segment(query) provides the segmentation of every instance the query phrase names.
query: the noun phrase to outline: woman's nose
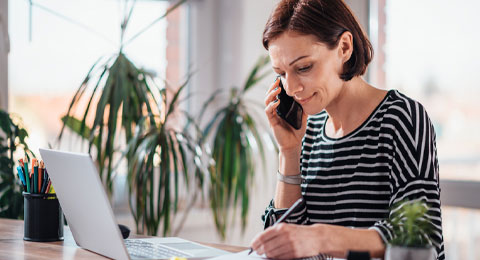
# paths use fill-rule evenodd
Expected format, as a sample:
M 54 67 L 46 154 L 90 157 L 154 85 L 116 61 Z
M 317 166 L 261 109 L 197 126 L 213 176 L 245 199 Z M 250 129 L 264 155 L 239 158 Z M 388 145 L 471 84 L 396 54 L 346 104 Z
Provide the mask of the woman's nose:
M 303 86 L 301 84 L 299 80 L 294 77 L 286 75 L 284 82 L 282 82 L 285 90 L 287 94 L 288 95 L 293 97 L 295 94 L 303 90 Z

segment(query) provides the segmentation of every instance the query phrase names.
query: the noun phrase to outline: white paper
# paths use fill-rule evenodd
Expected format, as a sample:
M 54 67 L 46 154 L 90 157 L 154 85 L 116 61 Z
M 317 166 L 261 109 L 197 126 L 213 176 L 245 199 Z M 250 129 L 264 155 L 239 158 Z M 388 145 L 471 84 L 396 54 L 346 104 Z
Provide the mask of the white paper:
M 231 254 L 227 254 L 222 256 L 211 258 L 208 259 L 211 260 L 231 260 L 250 259 L 270 259 L 268 258 L 267 258 L 263 255 L 259 255 L 255 252 L 252 252 L 249 256 L 248 254 L 250 250 L 249 249 L 237 253 Z
M 248 256 L 249 249 L 247 250 L 236 253 L 231 254 L 227 254 L 222 256 L 212 258 L 208 258 L 208 260 L 233 260 L 252 259 L 269 259 L 271 258 L 267 258 L 263 253 L 263 255 L 259 255 L 255 252 L 253 252 L 249 255 Z M 333 258 L 333 260 L 346 260 L 343 258 Z M 381 259 L 375 258 L 371 258 L 374 260 L 379 260 Z M 309 258 L 304 258 L 307 259 Z
M 259 255 L 255 252 L 252 252 L 249 256 L 248 254 L 250 250 L 246 250 L 238 253 L 233 254 L 229 254 L 213 258 L 209 258 L 209 260 L 234 260 L 253 259 L 269 259 L 271 258 L 267 258 L 263 253 L 263 255 Z M 319 258 L 312 257 L 310 258 L 304 258 L 307 259 L 317 259 Z M 333 258 L 333 260 L 343 260 L 345 259 Z

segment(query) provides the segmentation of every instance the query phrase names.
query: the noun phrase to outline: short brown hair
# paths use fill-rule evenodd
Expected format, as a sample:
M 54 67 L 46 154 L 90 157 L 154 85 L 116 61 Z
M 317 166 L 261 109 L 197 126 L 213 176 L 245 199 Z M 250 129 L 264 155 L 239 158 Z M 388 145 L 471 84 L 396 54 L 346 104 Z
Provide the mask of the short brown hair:
M 373 57 L 373 47 L 354 16 L 350 10 L 342 0 L 282 0 L 278 4 L 270 16 L 266 24 L 263 35 L 263 45 L 268 51 L 269 42 L 287 31 L 292 31 L 306 35 L 313 35 L 317 37 L 320 42 L 324 43 L 331 49 L 335 48 L 338 44 L 340 37 L 344 32 L 349 31 L 353 37 L 353 52 L 351 57 L 344 65 L 343 71 L 340 78 L 346 82 L 356 76 L 363 75 L 368 65 Z

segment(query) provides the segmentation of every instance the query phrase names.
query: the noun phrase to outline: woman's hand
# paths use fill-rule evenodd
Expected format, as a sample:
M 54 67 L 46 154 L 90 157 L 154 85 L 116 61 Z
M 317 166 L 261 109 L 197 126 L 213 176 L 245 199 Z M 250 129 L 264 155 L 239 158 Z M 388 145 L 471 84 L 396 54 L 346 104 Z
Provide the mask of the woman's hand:
M 265 106 L 266 104 L 265 112 L 269 121 L 270 126 L 272 129 L 280 149 L 280 151 L 284 151 L 299 150 L 301 146 L 302 139 L 305 134 L 306 128 L 307 115 L 303 111 L 302 120 L 302 125 L 301 129 L 297 130 L 292 127 L 280 117 L 277 114 L 276 109 L 281 101 L 277 99 L 277 96 L 281 91 L 279 84 L 280 78 L 278 78 L 272 86 L 268 89 L 267 94 L 265 100 Z
M 314 256 L 325 250 L 321 247 L 326 245 L 322 240 L 323 235 L 318 233 L 319 228 L 311 225 L 302 225 L 281 223 L 270 227 L 255 237 L 251 243 L 251 247 L 259 255 L 265 253 L 268 258 L 288 259 L 313 256 Z

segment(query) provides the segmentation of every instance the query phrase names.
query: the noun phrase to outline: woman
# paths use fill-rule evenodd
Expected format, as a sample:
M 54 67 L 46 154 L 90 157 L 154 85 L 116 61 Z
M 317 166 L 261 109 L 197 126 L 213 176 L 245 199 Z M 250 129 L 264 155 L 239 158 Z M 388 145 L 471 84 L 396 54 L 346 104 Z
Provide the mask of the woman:
M 341 0 L 283 0 L 278 4 L 267 22 L 263 36 L 264 47 L 268 50 L 274 71 L 278 74 L 288 95 L 293 97 L 303 108 L 303 123 L 300 130 L 295 130 L 276 114 L 279 103 L 276 97 L 280 92 L 278 79 L 269 89 L 265 98 L 266 114 L 280 149 L 278 179 L 274 198 L 263 215 L 266 230 L 255 237 L 250 246 L 257 252 L 273 258 L 295 258 L 315 255 L 322 253 L 336 257 L 344 257 L 349 250 L 369 251 L 372 257 L 383 257 L 385 245 L 392 237 L 388 219 L 391 206 L 397 202 L 407 200 L 419 200 L 428 203 L 431 207 L 428 213 L 435 229 L 431 239 L 437 253 L 437 259 L 444 259 L 435 135 L 430 119 L 422 105 L 395 90 L 387 91 L 375 88 L 361 79 L 373 55 L 372 47 L 352 13 Z M 302 195 L 306 202 L 282 224 L 269 227 Z M 300 178 L 302 183 L 291 184 Z

